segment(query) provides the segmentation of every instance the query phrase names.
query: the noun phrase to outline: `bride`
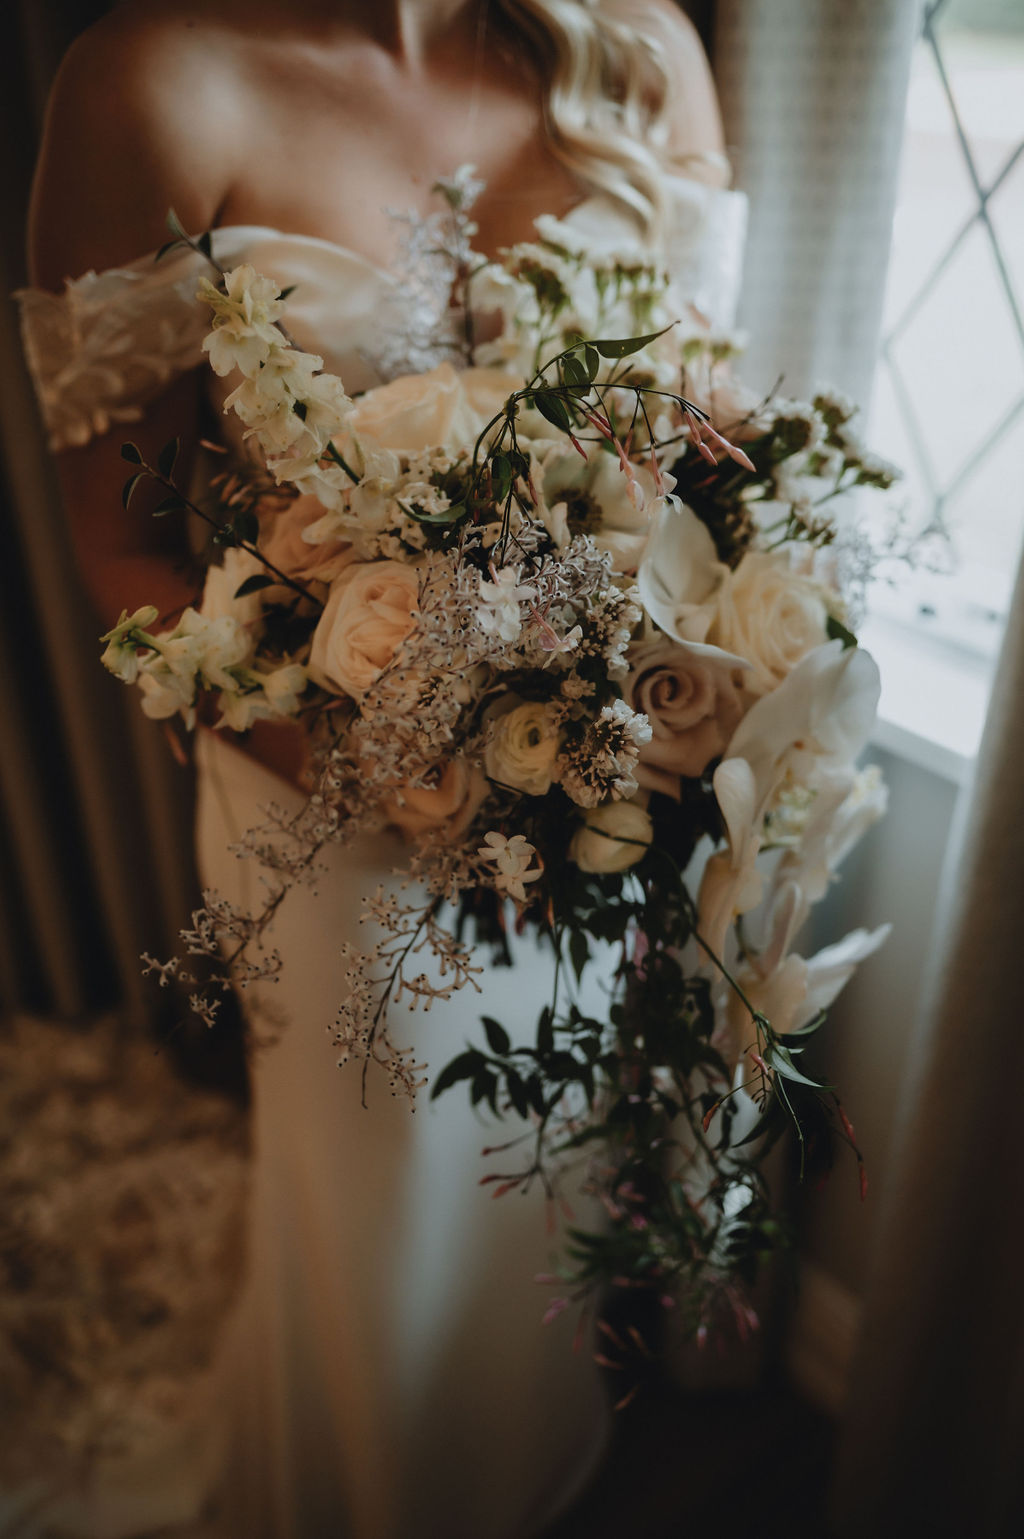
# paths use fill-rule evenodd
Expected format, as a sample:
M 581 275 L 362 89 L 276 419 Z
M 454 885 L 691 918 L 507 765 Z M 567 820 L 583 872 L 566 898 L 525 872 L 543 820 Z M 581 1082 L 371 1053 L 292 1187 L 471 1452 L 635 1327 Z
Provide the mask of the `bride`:
M 723 319 L 734 283 L 743 200 L 718 188 L 724 166 L 714 92 L 696 34 L 669 0 L 304 0 L 299 8 L 277 0 L 139 0 L 118 7 L 73 47 L 55 84 L 33 202 L 30 245 L 36 290 L 25 298 L 26 344 L 50 427 L 82 567 L 103 620 L 148 601 L 169 616 L 197 597 L 188 543 L 172 521 L 122 513 L 120 442 L 130 435 L 151 461 L 167 439 L 208 437 L 193 259 L 152 264 L 172 206 L 189 231 L 213 230 L 214 253 L 226 267 L 245 260 L 296 291 L 287 318 L 298 345 L 319 352 L 352 393 L 423 365 L 374 351 L 381 330 L 413 323 L 397 269 L 400 225 L 393 211 L 429 214 L 437 180 L 470 161 L 484 185 L 473 211 L 483 254 L 530 237 L 538 215 L 563 217 L 594 243 L 644 242 L 668 262 L 682 292 Z M 210 1535 L 251 1539 L 515 1539 L 542 1531 L 588 1476 L 608 1427 L 603 1389 L 588 1350 L 574 1354 L 569 1332 L 540 1326 L 545 1298 L 533 1281 L 557 1247 L 539 1194 L 493 1203 L 479 1185 L 478 1151 L 493 1133 L 454 1097 L 414 1115 L 380 1091 L 361 1109 L 358 1072 L 334 1073 L 326 1035 L 339 994 L 337 943 L 357 926 L 361 897 L 403 857 L 396 837 L 381 834 L 337 853 L 312 908 L 295 892 L 274 933 L 286 967 L 271 1004 L 281 1030 L 252 1056 L 254 1149 L 248 1276 L 208 1400 L 144 1462 L 95 1470 L 89 1506 L 60 1512 L 60 1531 L 112 1539 L 208 1518 Z M 247 869 L 226 852 L 270 799 L 288 805 L 302 765 L 302 739 L 263 722 L 242 739 L 200 732 L 197 838 L 204 881 L 244 900 Z M 513 971 L 492 969 L 480 997 L 453 1000 L 441 1018 L 395 1022 L 420 1057 L 439 1065 L 460 1048 L 486 1010 L 532 1025 L 547 988 L 547 961 L 531 951 Z

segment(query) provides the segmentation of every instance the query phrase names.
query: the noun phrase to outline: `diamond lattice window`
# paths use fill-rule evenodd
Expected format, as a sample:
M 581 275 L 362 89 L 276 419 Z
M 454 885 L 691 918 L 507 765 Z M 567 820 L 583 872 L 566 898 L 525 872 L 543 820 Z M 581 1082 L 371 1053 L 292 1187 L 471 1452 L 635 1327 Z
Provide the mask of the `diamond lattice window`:
M 879 603 L 892 616 L 984 654 L 996 647 L 1024 534 L 1024 9 L 1019 0 L 932 0 L 926 4 L 912 71 L 880 360 L 874 393 L 871 436 L 876 449 L 905 468 L 911 516 L 918 529 L 941 531 L 950 569 L 945 578 L 924 572 Z

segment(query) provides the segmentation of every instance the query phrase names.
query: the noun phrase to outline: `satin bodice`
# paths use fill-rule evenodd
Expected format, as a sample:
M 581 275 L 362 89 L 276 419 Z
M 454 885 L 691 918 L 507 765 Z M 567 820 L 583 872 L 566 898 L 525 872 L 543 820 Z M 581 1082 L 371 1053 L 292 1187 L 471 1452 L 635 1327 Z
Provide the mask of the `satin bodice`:
M 121 267 L 69 280 L 60 294 L 32 288 L 19 292 L 25 350 L 54 449 L 79 446 L 118 423 L 132 422 L 173 379 L 202 361 L 201 343 L 209 327 L 209 310 L 196 299 L 197 278 L 208 268 L 201 255 L 184 249 L 155 262 L 152 253 Z M 235 225 L 212 231 L 213 253 L 221 266 L 229 269 L 244 260 L 288 289 L 287 326 L 297 346 L 323 356 L 326 368 L 340 376 L 352 395 L 400 374 L 424 371 L 441 360 L 430 352 L 438 301 L 429 288 L 330 241 L 261 226 Z M 731 321 L 739 286 L 746 207 L 744 195 L 673 177 L 665 239 L 650 251 L 668 268 L 677 294 L 722 325 Z M 595 253 L 642 245 L 632 215 L 609 198 L 599 194 L 581 201 L 564 219 Z

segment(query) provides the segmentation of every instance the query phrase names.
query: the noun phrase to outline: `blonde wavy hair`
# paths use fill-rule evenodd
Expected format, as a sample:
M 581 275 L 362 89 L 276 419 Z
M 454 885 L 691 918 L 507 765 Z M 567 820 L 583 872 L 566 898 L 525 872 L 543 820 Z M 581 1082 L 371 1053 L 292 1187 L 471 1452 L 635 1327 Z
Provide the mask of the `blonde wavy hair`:
M 547 80 L 546 115 L 552 151 L 574 176 L 624 203 L 636 214 L 646 235 L 657 237 L 664 225 L 667 197 L 665 179 L 669 169 L 667 116 L 669 79 L 653 40 L 636 29 L 610 17 L 599 0 L 496 0 L 508 21 L 536 47 Z

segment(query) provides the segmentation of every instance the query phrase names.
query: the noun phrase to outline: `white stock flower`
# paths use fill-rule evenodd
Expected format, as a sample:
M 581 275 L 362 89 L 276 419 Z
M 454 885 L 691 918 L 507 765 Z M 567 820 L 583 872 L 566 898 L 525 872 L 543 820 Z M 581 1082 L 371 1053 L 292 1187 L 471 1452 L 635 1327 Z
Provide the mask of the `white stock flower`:
M 495 831 L 491 831 L 484 835 L 485 844 L 476 851 L 483 860 L 494 861 L 496 866 L 495 887 L 520 902 L 525 902 L 527 898 L 524 884 L 536 881 L 543 874 L 540 868 L 531 868 L 537 850 L 523 835 L 517 834 L 509 838 Z
M 641 599 L 647 614 L 668 635 L 681 642 L 706 642 L 716 611 L 719 590 L 729 575 L 729 568 L 718 559 L 713 540 L 706 526 L 675 495 L 657 499 L 651 510 L 651 531 L 637 578 Z
M 206 279 L 201 279 L 198 296 L 209 304 L 214 313 L 213 330 L 203 341 L 203 350 L 208 353 L 211 366 L 217 375 L 224 376 L 236 368 L 249 377 L 257 374 L 274 348 L 283 342 L 283 335 L 274 324 L 283 310 L 278 286 L 271 280 L 259 274 L 251 264 L 244 263 L 224 276 L 224 293 Z
M 252 625 L 259 621 L 262 613 L 261 593 L 256 592 L 236 598 L 237 590 L 249 577 L 266 575 L 266 569 L 261 561 L 250 552 L 234 547 L 225 550 L 221 564 L 210 566 L 207 571 L 199 612 L 204 618 L 212 620 L 231 615 L 242 626 Z
M 302 665 L 292 663 L 279 666 L 262 677 L 262 687 L 269 706 L 275 715 L 281 716 L 294 715 L 299 708 L 300 700 L 308 681 L 307 671 Z
M 616 873 L 629 869 L 645 855 L 653 839 L 653 825 L 645 806 L 639 800 L 607 802 L 588 811 L 584 822 L 574 835 L 569 848 L 569 858 L 582 870 L 589 873 Z
M 484 765 L 488 776 L 495 781 L 533 796 L 545 796 L 555 777 L 555 766 L 559 751 L 559 739 L 552 710 L 547 704 L 534 701 L 516 704 L 514 697 L 509 697 L 507 709 L 490 720 L 490 732 L 484 751 Z
M 103 666 L 116 677 L 129 684 L 134 683 L 138 676 L 140 661 L 138 655 L 138 647 L 147 643 L 138 641 L 132 633 L 145 632 L 159 616 L 156 606 L 147 605 L 139 608 L 129 616 L 127 611 L 123 611 L 116 625 L 100 639 L 108 643 L 100 659 Z

